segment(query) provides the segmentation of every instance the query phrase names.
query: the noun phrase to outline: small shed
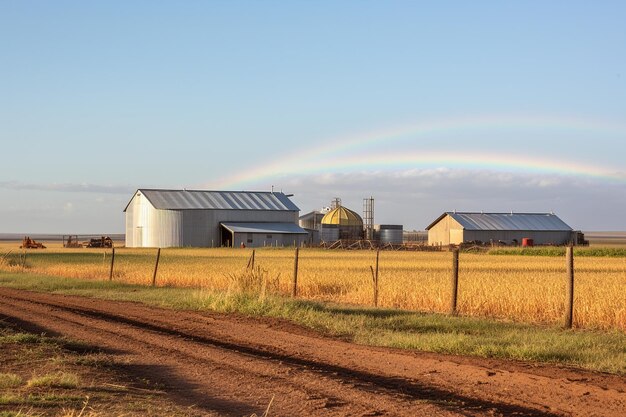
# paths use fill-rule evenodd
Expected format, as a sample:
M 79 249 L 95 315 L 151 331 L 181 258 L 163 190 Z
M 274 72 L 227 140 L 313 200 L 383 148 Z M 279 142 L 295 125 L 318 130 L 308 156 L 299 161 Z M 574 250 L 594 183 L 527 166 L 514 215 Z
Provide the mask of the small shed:
M 456 245 L 466 242 L 480 242 L 484 243 L 497 242 L 502 242 L 506 244 L 521 244 L 524 239 L 532 239 L 534 244 L 545 245 L 549 244 L 560 245 L 576 242 L 576 232 L 556 215 L 552 213 L 501 213 L 445 212 L 425 229 L 428 231 L 428 241 L 430 245 Z
M 250 247 L 273 246 L 297 246 L 306 239 L 309 233 L 294 223 L 257 223 L 235 222 L 222 222 L 224 236 L 222 237 L 222 241 L 233 242 L 233 246 L 238 247 L 245 246 Z

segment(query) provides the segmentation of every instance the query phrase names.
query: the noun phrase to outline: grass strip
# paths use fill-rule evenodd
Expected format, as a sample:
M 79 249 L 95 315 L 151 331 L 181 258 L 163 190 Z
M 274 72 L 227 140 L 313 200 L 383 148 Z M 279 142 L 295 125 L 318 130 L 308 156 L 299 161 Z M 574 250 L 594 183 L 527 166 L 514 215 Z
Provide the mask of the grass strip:
M 558 327 L 547 327 L 467 317 L 451 317 L 439 314 L 356 307 L 337 304 L 298 300 L 277 296 L 260 296 L 256 294 L 219 292 L 185 288 L 155 288 L 105 281 L 94 281 L 43 275 L 0 272 L 0 285 L 12 288 L 72 295 L 78 295 L 110 300 L 142 302 L 146 304 L 165 308 L 242 314 L 286 319 L 329 335 L 339 336 L 361 344 L 419 350 L 432 352 L 559 364 L 618 374 L 626 374 L 626 334 L 618 331 L 598 331 L 564 330 Z
M 566 248 L 564 247 L 534 247 L 518 248 L 502 248 L 490 249 L 488 252 L 489 255 L 496 255 L 507 256 L 511 255 L 516 256 L 535 256 L 558 257 L 565 256 Z M 574 249 L 574 255 L 577 257 L 597 257 L 620 258 L 626 257 L 626 248 L 593 248 L 579 247 Z
M 78 376 L 72 373 L 60 372 L 56 373 L 48 374 L 34 377 L 29 380 L 27 384 L 30 387 L 44 387 L 67 388 L 76 388 L 80 385 L 80 380 Z

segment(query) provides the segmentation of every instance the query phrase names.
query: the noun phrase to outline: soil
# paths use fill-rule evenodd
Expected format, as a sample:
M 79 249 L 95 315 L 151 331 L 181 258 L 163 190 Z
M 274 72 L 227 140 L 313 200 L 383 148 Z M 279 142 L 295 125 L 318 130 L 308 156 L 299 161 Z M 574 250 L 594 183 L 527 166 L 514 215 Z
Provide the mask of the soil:
M 96 347 L 73 343 L 64 339 L 51 339 L 35 335 L 27 341 L 7 342 L 0 344 L 0 374 L 12 376 L 16 376 L 20 379 L 12 384 L 0 384 L 0 416 L 67 416 L 95 417 L 100 416 L 186 416 L 188 409 L 168 401 L 166 393 L 149 381 L 119 372 L 120 364 L 115 363 L 115 357 Z M 4 337 L 23 332 L 13 328 L 6 321 L 0 321 L 0 335 Z M 38 378 L 55 376 L 64 377 L 68 375 L 76 379 L 34 384 L 29 383 Z
M 269 408 L 269 416 L 315 415 L 325 416 L 626 416 L 626 377 L 531 363 L 444 355 L 362 346 L 322 336 L 282 320 L 263 319 L 213 313 L 167 310 L 134 303 L 118 302 L 0 288 L 0 318 L 27 331 L 67 337 L 99 348 L 114 356 L 118 369 L 129 380 L 140 380 L 158 386 L 177 410 L 184 409 L 187 415 L 261 416 Z

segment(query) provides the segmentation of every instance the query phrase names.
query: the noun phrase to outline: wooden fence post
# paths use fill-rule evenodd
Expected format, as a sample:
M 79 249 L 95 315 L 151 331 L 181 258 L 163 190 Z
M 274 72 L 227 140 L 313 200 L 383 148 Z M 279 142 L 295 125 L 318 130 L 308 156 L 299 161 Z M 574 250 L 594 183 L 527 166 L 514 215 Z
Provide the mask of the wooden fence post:
M 246 269 L 254 269 L 255 257 L 255 251 L 254 248 L 249 259 Z
M 295 248 L 294 267 L 293 277 L 292 296 L 294 299 L 297 295 L 297 286 L 298 272 L 299 252 L 299 248 L 297 247 Z
M 372 275 L 374 291 L 374 306 L 376 307 L 378 306 L 379 290 L 379 264 L 380 248 L 377 248 L 376 256 L 375 269 L 370 266 L 371 272 L 372 270 Z
M 566 269 L 567 275 L 566 294 L 565 317 L 565 328 L 573 328 L 573 315 L 574 293 L 574 261 L 573 246 L 569 246 L 566 250 Z
M 109 281 L 112 281 L 113 275 L 114 264 L 115 256 L 115 248 L 112 248 L 112 252 L 110 268 Z
M 458 286 L 459 272 L 459 249 L 457 248 L 453 250 L 452 266 L 451 283 L 451 288 L 450 313 L 452 316 L 457 314 Z
M 158 267 L 160 258 L 161 248 L 158 248 L 157 256 L 152 279 L 152 285 L 153 287 L 156 286 L 156 280 Z

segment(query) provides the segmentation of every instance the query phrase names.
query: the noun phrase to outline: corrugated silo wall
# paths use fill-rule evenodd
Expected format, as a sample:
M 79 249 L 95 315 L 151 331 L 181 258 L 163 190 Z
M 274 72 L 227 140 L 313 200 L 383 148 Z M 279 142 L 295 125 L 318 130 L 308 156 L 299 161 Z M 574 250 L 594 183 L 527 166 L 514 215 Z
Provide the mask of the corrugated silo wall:
M 182 245 L 182 212 L 173 210 L 156 210 L 144 196 L 136 195 L 128 206 L 126 213 L 126 247 L 174 247 Z
M 403 226 L 399 225 L 380 225 L 375 228 L 375 235 L 382 244 L 388 244 L 386 243 L 397 244 L 403 244 Z
M 338 225 L 330 225 L 323 224 L 321 227 L 320 237 L 321 241 L 326 242 L 333 242 L 339 240 L 340 236 L 340 231 Z

